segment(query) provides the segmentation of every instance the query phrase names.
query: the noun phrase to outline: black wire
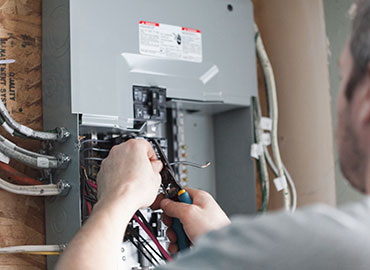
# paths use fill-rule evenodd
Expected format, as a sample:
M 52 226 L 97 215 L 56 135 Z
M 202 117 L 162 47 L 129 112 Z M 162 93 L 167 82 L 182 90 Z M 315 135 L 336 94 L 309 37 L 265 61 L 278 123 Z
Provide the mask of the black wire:
M 144 216 L 139 209 L 136 213 L 137 216 L 141 219 L 144 224 L 150 231 L 155 238 L 156 236 L 151 225 L 149 224 Z
M 86 196 L 85 194 L 84 199 L 90 202 L 95 204 L 96 202 L 97 204 L 97 200 L 88 196 Z
M 144 224 L 150 231 L 154 237 L 158 240 L 156 235 L 153 230 L 152 226 L 148 223 L 146 219 L 143 215 L 139 209 L 136 213 L 137 216 L 141 219 Z M 163 258 L 162 259 L 166 260 L 164 255 L 161 251 L 159 252 L 163 255 L 159 257 Z
M 155 253 L 157 255 L 163 260 L 166 260 L 162 257 L 164 256 L 160 254 L 147 242 L 143 236 L 141 236 L 139 232 L 133 228 L 129 226 L 126 228 L 128 229 L 130 234 L 140 243 L 141 243 L 142 246 L 155 261 L 159 264 L 158 260 L 153 255 L 151 251 L 149 250 L 148 249 L 145 244 L 147 244 Z M 143 241 L 140 240 L 142 239 Z
M 130 237 L 129 238 L 130 241 L 137 249 L 151 264 L 155 266 L 155 264 L 153 262 L 145 252 L 141 249 L 140 245 L 136 244 L 134 240 Z M 151 257 L 154 259 L 156 259 L 153 256 Z M 158 264 L 158 261 L 157 262 Z
M 130 231 L 137 240 L 140 240 L 135 236 L 138 236 L 144 243 L 144 244 L 148 245 L 155 254 L 163 260 L 167 260 L 166 259 L 163 254 L 159 253 L 153 246 L 148 243 L 144 237 L 134 230 L 132 230 Z M 144 245 L 143 245 L 144 247 L 146 246 Z

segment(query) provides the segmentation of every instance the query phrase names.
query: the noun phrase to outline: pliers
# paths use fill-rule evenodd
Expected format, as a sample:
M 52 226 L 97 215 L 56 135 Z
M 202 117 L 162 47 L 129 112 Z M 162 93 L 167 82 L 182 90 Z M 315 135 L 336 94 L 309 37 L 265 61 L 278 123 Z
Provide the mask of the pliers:
M 184 202 L 182 203 L 192 204 L 192 201 L 187 191 L 176 181 L 174 172 L 166 156 L 162 150 L 157 140 L 155 139 L 150 139 L 151 143 L 152 142 L 163 165 L 163 167 L 160 173 L 162 180 L 161 184 L 166 197 L 172 200 L 177 201 Z M 190 241 L 186 235 L 184 231 L 183 226 L 178 218 L 174 218 L 172 226 L 176 234 L 178 247 L 180 251 L 186 249 L 190 246 Z

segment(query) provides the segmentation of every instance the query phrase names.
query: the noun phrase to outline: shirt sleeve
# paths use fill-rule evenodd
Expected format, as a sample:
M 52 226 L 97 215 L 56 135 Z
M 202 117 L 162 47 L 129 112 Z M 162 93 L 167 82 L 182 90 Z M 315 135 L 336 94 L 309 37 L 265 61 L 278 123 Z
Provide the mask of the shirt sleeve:
M 299 269 L 304 270 L 325 269 L 367 269 L 370 264 L 370 256 L 366 255 L 370 248 L 370 231 L 359 219 L 336 209 L 323 205 L 319 205 L 299 211 L 294 215 L 283 212 L 253 218 L 239 217 L 232 220 L 232 224 L 221 230 L 211 232 L 201 238 L 191 250 L 182 253 L 173 262 L 158 268 L 158 270 L 184 270 L 193 269 L 208 270 L 213 269 L 226 270 L 238 269 L 265 270 L 269 269 L 280 270 Z

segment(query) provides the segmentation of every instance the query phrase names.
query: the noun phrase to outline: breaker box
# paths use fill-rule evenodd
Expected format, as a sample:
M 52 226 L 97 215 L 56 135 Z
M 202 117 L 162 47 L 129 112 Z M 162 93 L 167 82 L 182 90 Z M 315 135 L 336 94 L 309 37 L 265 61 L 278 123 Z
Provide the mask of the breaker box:
M 255 213 L 256 204 L 254 164 L 249 154 L 253 138 L 251 98 L 257 95 L 256 62 L 254 39 L 253 7 L 249 0 L 186 0 L 111 0 L 107 1 L 89 0 L 44 0 L 43 5 L 43 85 L 44 129 L 62 125 L 72 133 L 69 141 L 48 150 L 68 154 L 72 160 L 67 169 L 53 172 L 53 182 L 62 179 L 69 182 L 72 187 L 68 196 L 46 199 L 46 239 L 48 244 L 61 244 L 69 242 L 89 215 L 89 209 L 93 204 L 94 191 L 87 185 L 98 173 L 101 160 L 107 156 L 111 147 L 126 140 L 132 136 L 157 139 L 171 161 L 180 163 L 184 161 L 202 163 L 210 161 L 212 165 L 202 170 L 186 166 L 175 166 L 176 177 L 181 184 L 210 191 L 229 215 Z M 123 242 L 129 253 L 122 256 L 130 259 L 120 262 L 121 269 L 140 269 L 135 267 L 144 267 L 145 263 L 137 261 L 135 247 Z M 57 259 L 49 257 L 48 268 L 53 269 Z M 157 214 L 147 211 L 148 219 L 157 220 Z M 161 241 L 166 242 L 163 232 L 158 231 Z

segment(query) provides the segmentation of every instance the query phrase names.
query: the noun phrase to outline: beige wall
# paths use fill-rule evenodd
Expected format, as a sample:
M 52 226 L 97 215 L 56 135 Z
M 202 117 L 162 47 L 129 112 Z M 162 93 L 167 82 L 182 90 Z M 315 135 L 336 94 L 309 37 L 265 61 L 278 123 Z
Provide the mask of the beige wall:
M 298 190 L 298 206 L 319 202 L 335 205 L 335 166 L 333 152 L 333 144 L 329 78 L 327 58 L 327 43 L 322 0 L 255 0 L 255 19 L 259 27 L 268 54 L 275 72 L 278 92 L 279 110 L 279 140 L 283 160 L 294 179 Z M 271 199 L 271 208 L 276 209 L 282 206 L 281 194 L 273 193 Z

